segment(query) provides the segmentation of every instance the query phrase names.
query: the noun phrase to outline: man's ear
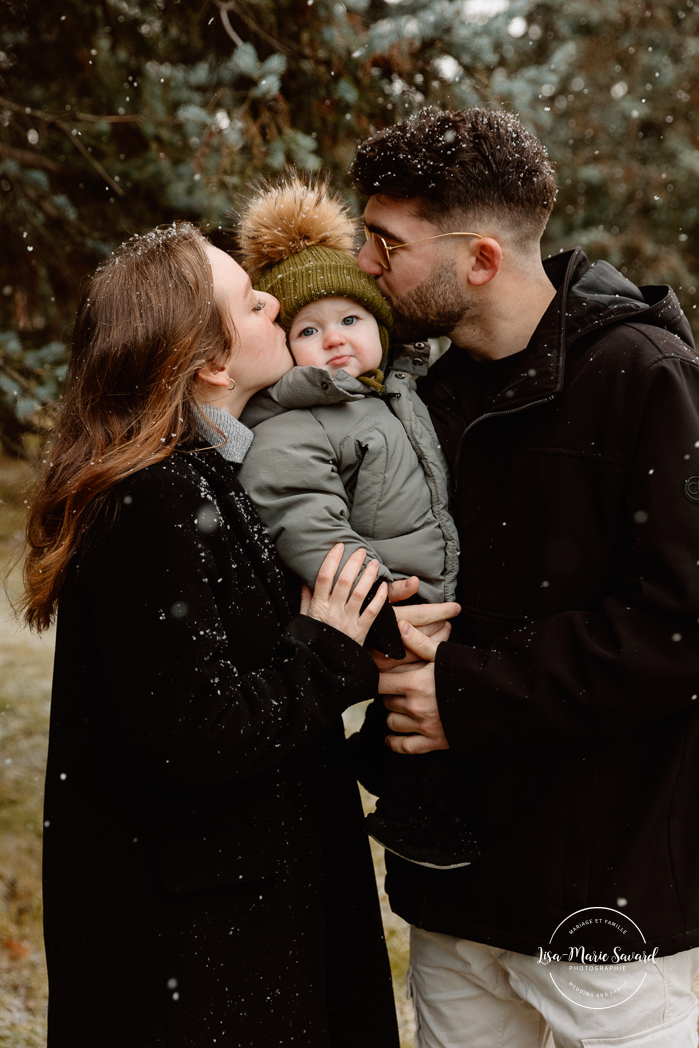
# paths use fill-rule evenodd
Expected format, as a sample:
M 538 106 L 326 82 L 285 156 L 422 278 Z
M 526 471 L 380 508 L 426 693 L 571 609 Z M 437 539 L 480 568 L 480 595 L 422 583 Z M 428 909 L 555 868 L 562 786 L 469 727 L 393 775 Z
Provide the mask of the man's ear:
M 196 372 L 196 379 L 205 385 L 210 386 L 228 388 L 231 380 L 226 367 L 207 362 Z
M 476 242 L 473 248 L 468 276 L 469 283 L 474 286 L 483 286 L 492 280 L 497 274 L 501 266 L 503 254 L 502 249 L 498 241 L 490 237 L 485 237 Z

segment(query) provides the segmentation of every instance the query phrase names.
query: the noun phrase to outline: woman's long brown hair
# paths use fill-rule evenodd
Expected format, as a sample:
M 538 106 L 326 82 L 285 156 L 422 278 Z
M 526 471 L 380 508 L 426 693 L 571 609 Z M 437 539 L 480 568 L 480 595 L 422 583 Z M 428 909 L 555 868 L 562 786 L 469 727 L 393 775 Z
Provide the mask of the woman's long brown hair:
M 178 223 L 129 240 L 94 274 L 78 310 L 72 343 L 72 356 L 53 441 L 46 452 L 43 469 L 25 526 L 28 551 L 24 566 L 25 594 L 18 606 L 27 624 L 38 631 L 46 629 L 53 619 L 66 572 L 87 530 L 101 511 L 112 487 L 123 478 L 171 454 L 178 443 L 192 441 L 196 432 L 194 393 L 197 370 L 205 363 L 226 364 L 235 330 L 214 301 L 211 271 L 205 249 L 208 240 L 190 223 Z

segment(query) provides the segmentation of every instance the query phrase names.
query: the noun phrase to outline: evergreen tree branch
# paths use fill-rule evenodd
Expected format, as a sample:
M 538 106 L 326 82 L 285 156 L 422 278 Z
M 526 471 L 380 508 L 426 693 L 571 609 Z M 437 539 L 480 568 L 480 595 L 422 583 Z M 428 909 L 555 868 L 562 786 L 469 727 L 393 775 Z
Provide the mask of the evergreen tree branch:
M 121 196 L 125 196 L 125 192 L 111 177 L 106 170 L 89 152 L 78 138 L 76 129 L 72 129 L 61 121 L 56 119 L 55 123 L 71 140 L 75 146 L 92 165 L 95 169 L 117 194 Z
M 143 118 L 141 114 L 105 115 L 96 115 L 79 112 L 75 114 L 79 121 L 95 122 L 118 123 L 140 123 Z
M 0 400 L 0 443 L 7 453 L 26 461 L 29 457 L 22 438 L 24 433 L 36 431 L 34 426 L 28 426 L 20 423 L 10 406 Z
M 33 384 L 23 376 L 9 363 L 4 355 L 0 353 L 0 367 L 4 373 L 22 389 L 26 393 L 33 397 L 36 397 L 36 392 Z M 54 407 L 56 402 L 51 399 L 47 398 L 43 401 L 42 406 L 47 407 Z
M 35 110 L 30 107 L 22 106 L 0 96 L 0 104 L 4 105 L 13 111 L 32 116 L 48 124 L 53 124 L 66 134 L 74 145 L 98 172 L 111 188 L 120 196 L 125 196 L 125 192 L 111 177 L 105 169 L 89 152 L 79 139 L 77 129 L 72 128 L 59 118 L 41 110 Z
M 228 7 L 214 1 L 219 10 L 221 21 L 226 32 L 236 45 L 237 46 L 242 46 L 244 42 L 240 36 L 236 33 L 231 24 L 228 13 Z
M 61 168 L 59 164 L 37 152 L 27 150 L 19 149 L 0 143 L 0 156 L 7 157 L 16 161 L 23 167 L 38 168 L 54 173 L 60 172 Z
M 278 52 L 288 57 L 296 53 L 302 53 L 295 49 L 291 49 L 269 34 L 264 30 L 244 11 L 236 0 L 212 0 L 220 11 L 222 20 L 231 38 L 242 44 L 243 42 L 230 26 L 230 21 L 228 17 L 228 11 L 233 10 L 250 29 L 268 43 Z

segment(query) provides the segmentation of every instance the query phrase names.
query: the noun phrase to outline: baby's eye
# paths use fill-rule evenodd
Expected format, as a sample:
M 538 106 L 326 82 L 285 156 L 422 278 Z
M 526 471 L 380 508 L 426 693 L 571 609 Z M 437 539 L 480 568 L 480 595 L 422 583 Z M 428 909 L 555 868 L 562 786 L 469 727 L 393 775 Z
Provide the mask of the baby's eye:
M 357 322 L 359 318 L 357 315 L 348 315 L 342 319 L 341 324 L 344 326 L 351 326 Z
M 310 326 L 303 329 L 299 332 L 297 337 L 309 337 L 316 333 L 316 329 Z
M 258 301 L 255 307 L 253 307 L 253 311 L 260 311 L 264 310 L 266 304 L 264 300 L 258 300 Z

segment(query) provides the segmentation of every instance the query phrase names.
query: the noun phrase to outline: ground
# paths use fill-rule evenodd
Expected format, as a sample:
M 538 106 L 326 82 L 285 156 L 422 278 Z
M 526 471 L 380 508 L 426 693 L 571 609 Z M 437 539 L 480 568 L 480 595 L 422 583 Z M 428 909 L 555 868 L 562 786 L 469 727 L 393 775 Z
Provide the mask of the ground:
M 19 631 L 11 618 L 7 591 L 0 593 L 0 1048 L 40 1048 L 45 1042 L 47 992 L 42 940 L 40 862 L 42 826 L 42 791 L 48 727 L 53 638 L 40 639 L 26 631 Z M 23 519 L 25 488 L 31 481 L 31 469 L 0 459 L 0 557 L 4 572 L 12 564 Z M 5 582 L 10 594 L 18 592 L 19 571 L 16 565 Z

